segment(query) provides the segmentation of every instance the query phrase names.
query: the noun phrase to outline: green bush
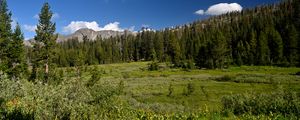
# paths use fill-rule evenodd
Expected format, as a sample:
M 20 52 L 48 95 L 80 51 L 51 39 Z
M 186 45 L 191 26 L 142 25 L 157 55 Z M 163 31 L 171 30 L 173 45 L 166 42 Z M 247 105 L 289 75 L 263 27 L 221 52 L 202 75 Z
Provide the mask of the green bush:
M 230 111 L 237 115 L 247 114 L 260 115 L 280 114 L 286 116 L 295 116 L 300 117 L 300 97 L 294 92 L 290 91 L 286 91 L 284 92 L 278 92 L 270 94 L 263 94 L 243 95 L 236 95 L 226 96 L 222 98 L 223 110 L 224 111 Z
M 216 81 L 225 82 L 233 81 L 235 78 L 235 76 L 231 75 L 225 75 L 221 77 L 215 79 Z
M 158 62 L 154 61 L 149 64 L 148 65 L 148 70 L 151 71 L 155 71 L 159 70 L 159 66 Z
M 118 94 L 120 95 L 124 93 L 125 84 L 123 80 L 121 80 L 118 85 L 118 86 L 117 90 L 118 88 Z
M 190 83 L 188 83 L 187 86 L 187 91 L 188 89 L 187 94 L 190 95 L 193 93 L 194 93 L 195 89 L 194 84 Z
M 168 90 L 168 95 L 169 97 L 173 95 L 174 92 L 174 88 L 172 84 L 170 84 Z
M 91 77 L 86 84 L 86 86 L 90 87 L 91 86 L 92 86 L 101 79 L 102 75 L 100 71 L 96 70 L 92 72 L 92 76 Z
M 192 94 L 195 90 L 194 84 L 190 83 L 189 83 L 185 86 L 187 87 L 183 89 L 183 95 L 188 96 Z

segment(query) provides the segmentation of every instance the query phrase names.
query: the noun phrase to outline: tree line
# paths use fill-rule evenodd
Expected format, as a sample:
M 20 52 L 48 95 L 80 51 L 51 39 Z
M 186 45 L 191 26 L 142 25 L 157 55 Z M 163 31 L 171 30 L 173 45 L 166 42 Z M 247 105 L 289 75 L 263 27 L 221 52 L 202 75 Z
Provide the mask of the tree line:
M 56 64 L 62 67 L 66 66 L 103 64 L 120 62 L 143 61 L 147 61 L 156 60 L 162 62 L 171 62 L 174 67 L 185 67 L 189 64 L 195 65 L 199 68 L 207 68 L 211 69 L 220 68 L 224 68 L 233 65 L 241 66 L 242 65 L 259 65 L 290 66 L 299 66 L 300 55 L 299 44 L 300 13 L 298 0 L 286 0 L 276 4 L 259 6 L 252 9 L 247 9 L 240 12 L 234 12 L 212 17 L 208 19 L 194 22 L 186 25 L 163 29 L 159 31 L 143 30 L 137 33 L 137 35 L 125 34 L 121 36 L 104 39 L 100 36 L 95 40 L 89 40 L 85 36 L 83 42 L 79 42 L 76 38 L 60 43 L 57 49 L 59 54 L 55 60 Z M 78 58 L 84 58 L 79 61 Z
M 148 30 L 142 30 L 135 35 L 127 33 L 126 30 L 124 35 L 103 39 L 100 35 L 94 40 L 89 40 L 87 36 L 83 36 L 83 42 L 79 42 L 76 38 L 60 43 L 56 43 L 57 36 L 55 25 L 51 20 L 53 14 L 48 3 L 44 4 L 39 15 L 39 23 L 36 30 L 36 35 L 34 39 L 33 47 L 25 47 L 23 43 L 24 37 L 19 25 L 14 29 L 11 28 L 11 13 L 8 9 L 6 0 L 0 0 L 0 70 L 2 75 L 6 74 L 12 79 L 17 79 L 28 74 L 32 81 L 40 77 L 46 82 L 55 66 L 62 67 L 103 64 L 138 61 L 148 61 L 171 62 L 173 67 L 181 67 L 190 68 L 194 66 L 211 69 L 221 68 L 225 68 L 231 65 L 264 65 L 287 66 L 300 66 L 300 46 L 299 42 L 300 30 L 300 4 L 298 0 L 286 0 L 276 4 L 259 6 L 252 9 L 247 9 L 240 12 L 233 12 L 217 16 L 213 16 L 207 19 L 196 21 L 192 23 L 156 31 Z

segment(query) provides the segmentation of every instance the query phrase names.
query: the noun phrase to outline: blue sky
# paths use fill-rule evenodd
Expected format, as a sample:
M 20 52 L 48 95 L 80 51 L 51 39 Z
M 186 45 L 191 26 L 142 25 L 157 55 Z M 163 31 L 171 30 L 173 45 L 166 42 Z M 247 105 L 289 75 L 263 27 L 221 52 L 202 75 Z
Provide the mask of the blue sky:
M 37 16 L 44 2 L 49 2 L 55 15 L 53 19 L 56 23 L 57 32 L 61 34 L 68 34 L 80 28 L 85 27 L 92 28 L 96 30 L 106 30 L 110 29 L 115 30 L 122 30 L 126 29 L 135 30 L 140 30 L 142 26 L 148 26 L 154 29 L 160 29 L 173 26 L 180 25 L 208 17 L 214 14 L 219 14 L 217 10 L 224 10 L 229 9 L 238 10 L 247 8 L 251 8 L 257 5 L 264 4 L 273 3 L 279 0 L 7 0 L 9 7 L 13 14 L 13 20 L 18 22 L 22 27 L 26 39 L 27 38 L 31 38 L 35 35 L 34 28 L 38 21 Z M 229 3 L 227 4 L 220 4 L 218 3 Z M 198 14 L 194 13 L 198 10 Z

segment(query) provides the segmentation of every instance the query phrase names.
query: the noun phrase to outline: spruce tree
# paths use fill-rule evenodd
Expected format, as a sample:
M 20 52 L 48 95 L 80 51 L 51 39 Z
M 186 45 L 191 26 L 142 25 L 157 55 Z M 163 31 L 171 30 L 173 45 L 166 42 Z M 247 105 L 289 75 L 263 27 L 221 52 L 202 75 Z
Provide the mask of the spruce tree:
M 175 67 L 179 67 L 181 58 L 180 49 L 180 47 L 178 41 L 177 41 L 175 33 L 172 30 L 169 35 L 169 47 L 168 51 L 169 50 L 168 52 L 171 58 L 171 62 L 173 63 Z
M 276 29 L 270 29 L 272 30 L 268 33 L 270 34 L 269 37 L 269 43 L 270 53 L 271 51 L 270 55 L 270 59 L 272 64 L 279 64 L 281 62 L 283 54 L 283 44 L 281 36 L 278 31 L 274 30 Z
M 250 42 L 249 40 L 250 48 L 249 61 L 250 63 L 248 64 L 253 65 L 257 63 L 255 63 L 256 59 L 255 61 L 255 56 L 257 53 L 257 35 L 255 31 L 253 30 L 252 29 L 250 36 Z
M 9 12 L 6 0 L 1 0 L 0 3 L 0 71 L 6 73 L 8 69 L 8 61 L 9 61 L 7 52 L 9 51 L 8 46 L 9 46 L 12 34 L 11 25 L 12 20 L 11 19 L 11 13 Z
M 163 37 L 161 33 L 160 32 L 156 32 L 155 34 L 154 45 L 157 57 L 157 58 L 159 61 L 163 61 L 164 48 L 163 41 L 164 43 L 163 38 Z
M 300 39 L 298 38 L 298 34 L 297 31 L 294 25 L 287 25 L 285 29 L 286 33 L 285 44 L 284 50 L 285 56 L 291 67 L 292 66 L 298 65 L 297 64 L 297 60 L 299 56 L 297 52 L 297 46 L 300 43 L 296 40 Z
M 49 76 L 51 61 L 54 55 L 54 51 L 53 50 L 55 46 L 56 42 L 57 36 L 58 35 L 54 34 L 56 29 L 55 26 L 55 22 L 54 24 L 51 20 L 53 14 L 51 10 L 50 9 L 50 5 L 47 3 L 46 2 L 43 6 L 39 15 L 39 23 L 37 26 L 36 32 L 35 41 L 34 49 L 36 53 L 36 61 L 33 62 L 34 65 L 32 66 L 37 66 L 33 68 L 37 69 L 41 64 L 43 68 L 44 78 L 45 82 L 47 82 Z M 35 71 L 37 70 L 32 70 Z
M 8 57 L 9 57 L 8 65 L 9 67 L 8 75 L 9 75 L 11 79 L 18 79 L 25 73 L 27 68 L 26 69 L 25 55 L 25 51 L 23 40 L 24 42 L 24 38 L 20 27 L 18 23 L 14 32 L 12 39 L 9 45 Z
M 259 37 L 257 45 L 257 61 L 258 65 L 267 65 L 269 62 L 269 50 L 267 37 L 266 33 L 262 31 L 259 36 Z

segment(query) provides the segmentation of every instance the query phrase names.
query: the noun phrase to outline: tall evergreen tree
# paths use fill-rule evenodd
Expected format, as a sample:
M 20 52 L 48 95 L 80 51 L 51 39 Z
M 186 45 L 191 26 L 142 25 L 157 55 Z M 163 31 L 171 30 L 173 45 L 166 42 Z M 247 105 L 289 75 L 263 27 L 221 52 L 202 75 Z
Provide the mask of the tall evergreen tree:
M 256 60 L 255 61 L 255 56 L 257 53 L 257 36 L 255 31 L 253 30 L 252 29 L 250 36 L 250 43 L 249 41 L 250 46 L 250 50 L 249 59 L 250 63 L 248 64 L 253 65 L 254 65 Z
M 35 39 L 34 37 L 36 44 L 35 42 L 34 49 L 36 53 L 37 53 L 35 57 L 37 57 L 35 62 L 32 62 L 35 64 L 32 66 L 36 66 L 35 69 L 40 66 L 40 63 L 43 66 L 44 76 L 45 81 L 47 82 L 49 75 L 49 66 L 53 57 L 54 52 L 53 50 L 55 46 L 56 42 L 57 36 L 58 35 L 54 34 L 56 29 L 55 26 L 55 22 L 54 24 L 51 20 L 53 14 L 51 10 L 50 9 L 50 5 L 47 3 L 46 2 L 43 6 L 39 15 L 39 24 L 37 25 L 36 34 Z M 32 70 L 35 71 L 37 70 Z
M 269 50 L 267 36 L 265 32 L 263 31 L 262 31 L 259 36 L 258 42 L 257 45 L 257 61 L 258 65 L 267 65 L 269 62 Z
M 281 62 L 283 54 L 283 44 L 281 36 L 278 31 L 276 31 L 273 27 L 273 30 L 272 28 L 270 32 L 269 30 L 269 41 L 270 55 L 270 59 L 272 64 L 279 64 Z
M 164 48 L 163 41 L 164 43 L 163 38 L 163 37 L 161 33 L 162 32 L 156 32 L 155 35 L 154 44 L 155 50 L 157 57 L 157 58 L 159 61 L 163 61 Z
M 21 77 L 26 71 L 27 68 L 26 67 L 24 47 L 24 43 L 23 42 L 24 38 L 20 27 L 18 23 L 14 32 L 12 39 L 9 45 L 9 49 L 8 54 L 9 59 L 8 63 L 9 69 L 8 73 L 11 79 L 17 79 Z
M 285 37 L 286 35 L 284 42 L 285 40 L 284 52 L 285 50 L 284 55 L 286 58 L 290 65 L 290 66 L 294 66 L 297 65 L 297 60 L 299 56 L 298 52 L 297 54 L 297 49 L 299 42 L 296 40 L 300 39 L 298 38 L 298 34 L 296 29 L 294 25 L 287 25 L 285 29 L 286 32 Z
M 6 73 L 8 69 L 8 61 L 9 61 L 7 52 L 9 51 L 8 46 L 9 46 L 12 34 L 11 25 L 12 20 L 11 19 L 11 13 L 9 12 L 6 0 L 1 0 L 0 3 L 0 71 Z
M 171 58 L 171 62 L 173 63 L 175 67 L 178 67 L 180 64 L 181 59 L 180 48 L 178 41 L 177 41 L 175 33 L 171 31 L 171 33 L 169 35 L 169 47 L 168 52 Z

